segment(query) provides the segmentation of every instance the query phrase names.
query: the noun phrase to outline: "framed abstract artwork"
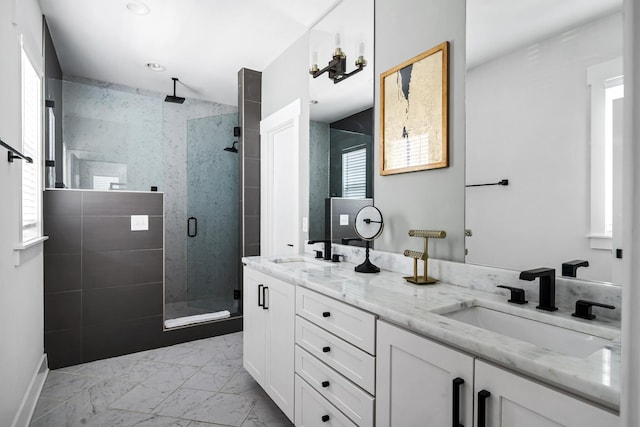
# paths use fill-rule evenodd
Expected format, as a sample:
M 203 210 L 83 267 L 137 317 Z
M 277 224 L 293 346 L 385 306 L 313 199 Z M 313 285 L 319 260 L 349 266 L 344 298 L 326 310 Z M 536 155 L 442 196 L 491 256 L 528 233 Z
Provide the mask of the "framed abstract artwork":
M 381 127 L 380 144 L 380 174 L 385 175 L 448 167 L 448 57 L 449 43 L 445 42 L 381 74 L 380 79 L 381 112 L 380 123 Z

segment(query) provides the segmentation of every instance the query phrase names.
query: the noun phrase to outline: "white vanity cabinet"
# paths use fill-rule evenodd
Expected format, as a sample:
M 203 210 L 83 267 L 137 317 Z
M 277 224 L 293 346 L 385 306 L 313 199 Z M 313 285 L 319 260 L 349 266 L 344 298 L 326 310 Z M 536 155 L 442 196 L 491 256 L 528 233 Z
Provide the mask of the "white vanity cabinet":
M 460 424 L 472 427 L 473 405 L 473 377 L 474 361 L 472 357 L 431 341 L 413 333 L 382 321 L 377 321 L 377 364 L 376 375 L 377 381 L 376 426 L 383 427 L 430 425 L 435 426 L 451 426 L 453 413 L 457 416 Z M 456 404 L 454 394 L 459 397 Z
M 476 427 L 494 427 L 507 426 L 530 427 L 555 427 L 559 426 L 576 427 L 594 426 L 601 427 L 615 427 L 619 426 L 620 421 L 618 416 L 554 389 L 476 359 L 475 366 Z M 484 417 L 477 412 L 484 410 Z
M 294 420 L 294 358 L 295 286 L 249 268 L 245 268 L 243 287 L 243 318 L 244 322 L 243 333 L 243 366 L 268 394 L 289 419 Z
M 296 291 L 296 320 L 295 377 L 296 401 L 295 420 L 296 426 L 349 426 L 374 427 L 375 390 L 375 316 L 344 303 L 327 297 L 305 288 L 298 287 Z
M 432 425 L 437 426 L 454 425 L 453 416 L 459 416 L 458 423 L 467 426 L 485 427 L 514 426 L 520 427 L 583 426 L 611 427 L 619 425 L 619 417 L 602 409 L 549 387 L 497 367 L 388 323 L 378 321 L 377 332 L 377 382 L 376 423 L 378 427 L 395 426 Z

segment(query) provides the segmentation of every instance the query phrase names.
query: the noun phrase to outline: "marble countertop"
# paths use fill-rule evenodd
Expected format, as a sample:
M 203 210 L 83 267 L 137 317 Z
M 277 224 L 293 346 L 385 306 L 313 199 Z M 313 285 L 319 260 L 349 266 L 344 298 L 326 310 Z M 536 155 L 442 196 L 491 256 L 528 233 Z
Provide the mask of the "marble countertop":
M 618 322 L 599 318 L 592 322 L 571 317 L 571 312 L 563 309 L 549 313 L 535 309 L 535 303 L 519 306 L 507 303 L 505 297 L 460 286 L 446 283 L 424 286 L 413 285 L 405 281 L 400 273 L 382 270 L 379 274 L 355 273 L 353 263 L 332 263 L 305 257 L 288 258 L 297 262 L 276 262 L 272 259 L 261 257 L 246 257 L 241 260 L 245 265 L 283 280 L 305 287 L 375 314 L 380 318 L 478 357 L 567 391 L 617 411 L 620 400 L 620 331 Z M 548 350 L 539 346 L 445 317 L 441 314 L 475 305 L 482 306 L 610 339 L 610 345 L 586 357 L 569 356 Z

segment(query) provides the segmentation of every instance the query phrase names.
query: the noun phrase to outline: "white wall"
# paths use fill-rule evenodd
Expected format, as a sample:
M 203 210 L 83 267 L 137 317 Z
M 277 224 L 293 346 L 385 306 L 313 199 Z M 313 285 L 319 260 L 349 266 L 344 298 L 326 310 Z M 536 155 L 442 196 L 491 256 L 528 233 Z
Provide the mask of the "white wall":
M 375 0 L 375 76 L 445 41 L 450 42 L 449 83 L 449 150 L 450 164 L 449 168 L 383 176 L 379 176 L 379 150 L 375 151 L 374 196 L 375 204 L 382 212 L 385 222 L 384 232 L 375 244 L 376 249 L 397 253 L 407 249 L 422 250 L 423 240 L 408 237 L 409 229 L 441 229 L 447 232 L 446 240 L 430 240 L 430 257 L 456 261 L 464 261 L 464 202 L 465 146 L 465 42 L 466 0 Z M 375 147 L 379 146 L 380 113 L 379 81 L 377 76 L 375 82 Z
M 14 266 L 14 246 L 18 241 L 19 219 L 19 198 L 21 174 L 21 161 L 7 162 L 6 151 L 3 147 L 0 151 L 0 230 L 0 344 L 0 425 L 5 426 L 11 425 L 43 354 L 43 262 L 41 246 L 32 251 L 30 259 L 18 267 Z M 21 147 L 21 95 L 20 46 L 17 28 L 13 23 L 13 1 L 0 1 L 0 88 L 0 139 L 11 145 Z M 33 28 L 41 25 L 39 6 L 35 0 L 16 0 L 22 7 L 27 6 L 22 20 Z M 34 43 L 41 43 L 41 36 L 35 34 Z
M 299 126 L 299 190 L 300 216 L 308 218 L 309 212 L 309 141 L 310 137 L 309 116 L 309 76 L 308 72 L 309 44 L 308 34 L 305 34 L 265 68 L 262 74 L 262 120 L 298 99 L 301 99 L 301 112 Z M 303 239 L 308 239 L 308 233 L 304 233 Z M 299 248 L 299 253 L 303 253 L 305 248 Z
M 577 259 L 589 259 L 589 268 L 579 270 L 580 278 L 612 281 L 612 251 L 591 249 L 587 235 L 590 231 L 590 131 L 589 88 L 586 81 L 586 68 L 622 56 L 622 15 L 617 13 L 553 36 L 473 68 L 467 73 L 467 119 L 466 184 L 497 182 L 501 179 L 509 179 L 509 186 L 468 188 L 466 192 L 466 226 L 474 235 L 467 239 L 467 262 L 509 268 L 517 270 L 544 266 L 560 269 L 562 262 Z
M 640 85 L 638 81 L 640 74 L 640 0 L 624 0 L 624 74 L 632 78 L 625 78 L 624 135 L 624 158 L 623 162 L 624 184 L 624 210 L 623 214 L 624 254 L 623 302 L 622 317 L 622 367 L 620 375 L 621 381 L 621 427 L 635 427 L 640 425 L 640 350 L 640 281 L 640 240 L 639 236 L 640 224 L 640 167 L 640 128 Z

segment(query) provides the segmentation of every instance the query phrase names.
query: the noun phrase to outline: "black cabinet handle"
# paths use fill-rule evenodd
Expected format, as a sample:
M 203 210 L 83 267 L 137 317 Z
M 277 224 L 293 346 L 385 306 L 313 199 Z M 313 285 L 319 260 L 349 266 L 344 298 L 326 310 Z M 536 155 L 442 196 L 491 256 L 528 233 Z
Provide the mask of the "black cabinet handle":
M 263 310 L 267 310 L 269 308 L 267 305 L 267 298 L 266 300 L 267 295 L 266 292 L 269 288 L 266 286 L 265 285 L 262 289 L 262 306 Z
M 452 427 L 465 427 L 460 421 L 460 387 L 464 382 L 463 378 L 458 377 L 453 380 L 453 398 L 452 421 Z
M 477 423 L 476 427 L 486 427 L 486 401 L 491 395 L 490 391 L 484 390 L 478 391 L 478 402 L 477 419 Z
M 329 415 L 323 415 L 321 419 L 323 423 L 324 422 L 328 422 L 330 418 Z
M 323 352 L 326 353 L 330 352 L 330 347 L 328 346 L 324 346 L 322 349 Z
M 323 317 L 325 318 L 330 317 L 331 313 L 330 315 L 330 312 L 323 312 L 322 314 L 322 318 Z
M 189 217 L 188 220 L 187 229 L 188 237 L 196 237 L 197 235 L 197 218 L 193 217 Z M 191 231 L 192 229 L 191 225 L 193 224 L 193 232 Z
M 329 381 L 322 381 L 321 385 L 322 385 L 323 388 L 325 388 L 329 387 L 330 384 Z
M 259 307 L 263 307 L 264 305 L 264 300 L 263 298 L 261 303 L 261 295 L 265 295 L 262 293 L 262 289 L 264 286 L 263 284 L 259 284 L 258 287 L 258 305 Z

